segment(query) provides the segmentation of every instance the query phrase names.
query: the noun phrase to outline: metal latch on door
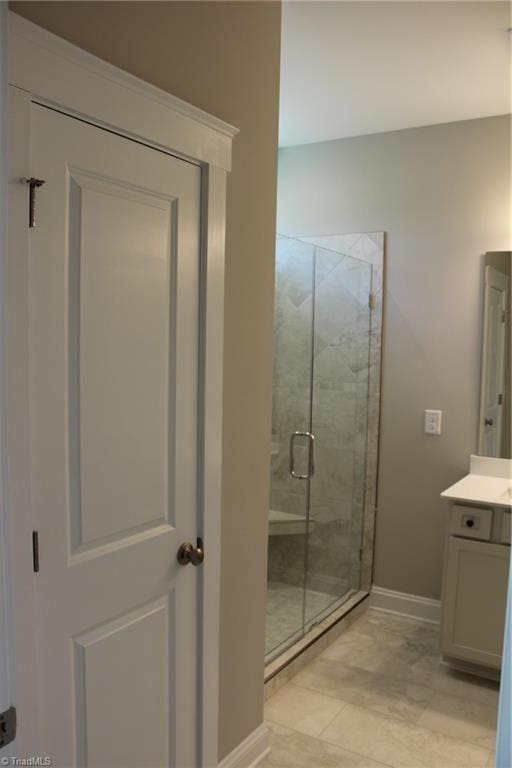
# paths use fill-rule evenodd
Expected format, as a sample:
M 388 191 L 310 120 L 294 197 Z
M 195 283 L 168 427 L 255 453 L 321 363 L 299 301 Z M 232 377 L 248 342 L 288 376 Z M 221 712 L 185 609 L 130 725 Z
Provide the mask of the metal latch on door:
M 24 179 L 25 183 L 29 185 L 29 228 L 33 228 L 35 225 L 35 197 L 36 189 L 42 186 L 45 182 L 44 180 L 33 177 L 26 179 Z

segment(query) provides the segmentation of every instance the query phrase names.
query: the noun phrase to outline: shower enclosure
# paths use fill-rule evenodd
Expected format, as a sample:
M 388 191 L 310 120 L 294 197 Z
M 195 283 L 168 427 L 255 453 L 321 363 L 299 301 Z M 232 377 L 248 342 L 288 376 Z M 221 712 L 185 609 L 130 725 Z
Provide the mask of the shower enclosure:
M 266 645 L 266 659 L 271 661 L 355 594 L 369 590 L 373 547 L 379 413 L 382 309 L 383 233 L 357 234 L 296 239 L 278 235 L 276 249 L 273 397 Z

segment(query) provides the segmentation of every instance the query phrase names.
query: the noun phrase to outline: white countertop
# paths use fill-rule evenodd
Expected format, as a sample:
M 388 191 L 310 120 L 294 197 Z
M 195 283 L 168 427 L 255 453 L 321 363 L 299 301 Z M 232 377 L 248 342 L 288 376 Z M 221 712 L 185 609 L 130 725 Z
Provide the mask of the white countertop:
M 484 504 L 494 506 L 512 508 L 512 460 L 498 459 L 493 459 L 485 457 L 471 456 L 470 463 L 470 473 L 462 479 L 444 491 L 440 496 L 455 501 L 460 501 Z

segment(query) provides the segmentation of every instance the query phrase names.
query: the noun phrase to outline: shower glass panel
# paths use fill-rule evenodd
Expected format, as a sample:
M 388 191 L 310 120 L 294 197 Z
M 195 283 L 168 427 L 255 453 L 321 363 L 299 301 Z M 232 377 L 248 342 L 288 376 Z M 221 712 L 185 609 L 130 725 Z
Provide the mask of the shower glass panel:
M 370 324 L 371 265 L 348 255 L 317 247 L 315 251 L 315 294 L 312 393 L 312 431 L 315 436 L 315 458 L 316 472 L 310 483 L 309 523 L 306 552 L 305 625 L 321 618 L 359 589 L 366 458 Z
M 294 432 L 311 432 L 314 286 L 314 246 L 290 239 L 278 237 L 276 245 L 276 283 L 274 325 L 274 351 L 271 486 L 269 521 L 269 557 L 266 638 L 266 651 L 275 652 L 302 636 L 304 619 L 304 592 L 306 585 L 306 566 L 309 494 L 309 481 L 294 479 L 290 472 L 290 442 Z M 309 440 L 302 436 L 296 436 L 293 445 L 294 473 L 303 475 L 307 474 L 309 463 Z
M 378 418 L 378 376 L 371 381 L 372 344 L 376 339 L 369 296 L 376 291 L 376 275 L 382 275 L 382 244 L 366 235 L 338 236 L 342 248 L 337 249 L 335 236 L 305 240 L 278 236 L 276 249 L 272 442 L 266 645 L 268 663 L 361 589 L 361 570 L 368 475 L 367 449 L 369 404 L 376 401 Z M 378 329 L 378 357 L 373 353 L 374 362 L 380 363 L 380 325 Z M 376 471 L 376 456 L 370 456 L 370 467 Z M 379 419 L 373 418 L 375 430 Z

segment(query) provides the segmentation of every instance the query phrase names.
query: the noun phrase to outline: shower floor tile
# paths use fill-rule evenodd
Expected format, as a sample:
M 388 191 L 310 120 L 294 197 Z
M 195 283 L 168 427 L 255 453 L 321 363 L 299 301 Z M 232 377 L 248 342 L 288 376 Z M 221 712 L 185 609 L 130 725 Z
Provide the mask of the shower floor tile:
M 302 587 L 271 580 L 268 585 L 266 621 L 265 650 L 266 655 L 291 639 L 302 635 L 304 591 Z M 332 606 L 338 603 L 339 599 L 332 595 L 313 590 L 306 589 L 306 604 L 307 620 L 311 621 Z

